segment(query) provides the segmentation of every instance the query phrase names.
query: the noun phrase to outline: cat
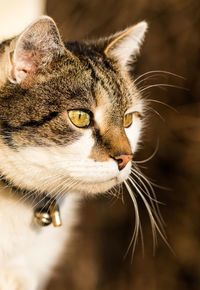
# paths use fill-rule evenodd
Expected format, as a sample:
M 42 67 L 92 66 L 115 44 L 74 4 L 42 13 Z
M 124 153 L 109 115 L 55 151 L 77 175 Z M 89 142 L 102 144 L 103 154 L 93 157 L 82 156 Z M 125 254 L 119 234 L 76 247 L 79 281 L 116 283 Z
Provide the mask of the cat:
M 130 75 L 131 65 L 138 54 L 147 29 L 147 23 L 143 22 L 108 37 L 96 41 L 74 42 L 63 42 L 55 22 L 49 16 L 42 16 L 32 23 L 19 35 L 0 44 L 0 170 L 1 178 L 0 203 L 0 290 L 33 290 L 44 289 L 52 269 L 61 257 L 64 243 L 69 239 L 71 230 L 77 219 L 77 208 L 83 196 L 103 193 L 124 182 L 129 186 L 127 181 L 131 173 L 132 161 L 140 140 L 145 117 L 145 104 Z M 136 234 L 138 230 L 137 207 L 136 207 Z

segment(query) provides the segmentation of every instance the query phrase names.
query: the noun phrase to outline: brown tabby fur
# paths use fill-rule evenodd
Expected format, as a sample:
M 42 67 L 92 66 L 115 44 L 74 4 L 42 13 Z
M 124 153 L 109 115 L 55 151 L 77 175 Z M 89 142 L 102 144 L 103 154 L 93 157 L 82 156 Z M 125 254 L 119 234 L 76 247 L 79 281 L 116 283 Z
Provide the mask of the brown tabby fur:
M 29 145 L 65 145 L 78 138 L 82 134 L 66 123 L 66 110 L 70 110 L 76 107 L 93 111 L 95 107 L 104 104 L 110 109 L 105 112 L 106 125 L 101 128 L 95 127 L 93 136 L 99 146 L 94 147 L 94 151 L 92 154 L 96 160 L 102 160 L 110 155 L 105 156 L 103 148 L 107 148 L 108 153 L 113 156 L 123 152 L 132 153 L 126 137 L 122 129 L 122 123 L 123 115 L 131 104 L 130 80 L 128 76 L 122 74 L 116 62 L 106 57 L 102 48 L 98 50 L 96 45 L 87 45 L 74 42 L 65 44 L 69 52 L 56 59 L 47 66 L 40 68 L 34 76 L 34 81 L 24 87 L 18 86 L 9 82 L 0 88 L 0 119 L 3 120 L 1 127 L 5 142 L 11 147 L 17 149 L 17 147 Z M 9 45 L 9 41 L 1 44 L 1 51 L 4 52 L 5 45 Z M 122 140 L 116 143 L 120 135 Z

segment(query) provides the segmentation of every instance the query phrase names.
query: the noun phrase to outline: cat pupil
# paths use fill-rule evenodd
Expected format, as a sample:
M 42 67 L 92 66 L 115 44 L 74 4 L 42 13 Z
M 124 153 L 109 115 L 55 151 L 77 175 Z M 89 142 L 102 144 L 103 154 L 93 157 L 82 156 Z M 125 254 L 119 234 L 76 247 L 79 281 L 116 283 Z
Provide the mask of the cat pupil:
M 68 110 L 68 115 L 71 122 L 76 126 L 81 128 L 85 128 L 89 126 L 90 124 L 90 114 L 85 112 L 86 111 L 76 110 L 70 110 L 69 112 Z

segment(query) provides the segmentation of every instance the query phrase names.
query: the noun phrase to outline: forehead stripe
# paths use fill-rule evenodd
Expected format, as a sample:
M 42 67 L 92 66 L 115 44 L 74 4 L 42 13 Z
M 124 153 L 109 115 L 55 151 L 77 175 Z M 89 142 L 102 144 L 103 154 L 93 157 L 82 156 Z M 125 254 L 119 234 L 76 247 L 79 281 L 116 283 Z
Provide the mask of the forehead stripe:
M 32 120 L 28 122 L 23 123 L 19 126 L 15 127 L 14 126 L 10 126 L 7 122 L 3 122 L 2 124 L 2 128 L 5 130 L 6 129 L 10 131 L 18 131 L 22 130 L 26 127 L 38 127 L 44 125 L 45 123 L 50 121 L 58 115 L 58 112 L 53 112 L 49 113 L 49 115 L 45 116 L 40 120 L 36 121 L 37 120 Z
M 105 62 L 97 62 L 97 59 L 95 63 L 94 60 L 95 59 L 88 58 L 88 65 L 89 67 L 92 71 L 92 77 L 96 82 L 100 82 L 100 83 L 103 88 L 107 93 L 111 101 L 112 99 L 113 101 L 113 95 L 115 95 L 118 91 L 120 95 L 120 86 L 116 79 L 117 76 L 113 76 L 114 72 L 115 74 L 117 73 L 113 70 L 111 73 L 106 67 L 105 69 L 102 67 L 104 63 Z

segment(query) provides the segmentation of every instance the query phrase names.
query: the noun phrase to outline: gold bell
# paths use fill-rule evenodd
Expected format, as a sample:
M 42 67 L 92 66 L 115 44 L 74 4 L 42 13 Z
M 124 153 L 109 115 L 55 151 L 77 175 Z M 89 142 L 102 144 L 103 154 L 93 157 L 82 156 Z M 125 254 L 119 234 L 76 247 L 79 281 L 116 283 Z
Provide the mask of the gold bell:
M 34 216 L 34 220 L 37 225 L 42 226 L 48 226 L 50 223 L 51 225 L 52 219 L 48 212 L 44 211 L 46 212 L 38 211 L 40 210 L 36 211 L 35 210 Z
M 50 214 L 52 221 L 54 227 L 58 227 L 62 225 L 61 217 L 60 215 L 59 206 L 55 203 L 57 202 L 52 202 L 49 207 L 50 213 Z
M 52 223 L 54 227 L 58 227 L 62 225 L 62 223 L 59 208 L 58 204 L 57 204 L 55 199 L 51 199 L 53 200 L 48 200 L 43 207 L 41 205 L 35 210 L 34 215 L 34 221 L 37 225 L 42 226 L 47 226 L 51 224 Z

